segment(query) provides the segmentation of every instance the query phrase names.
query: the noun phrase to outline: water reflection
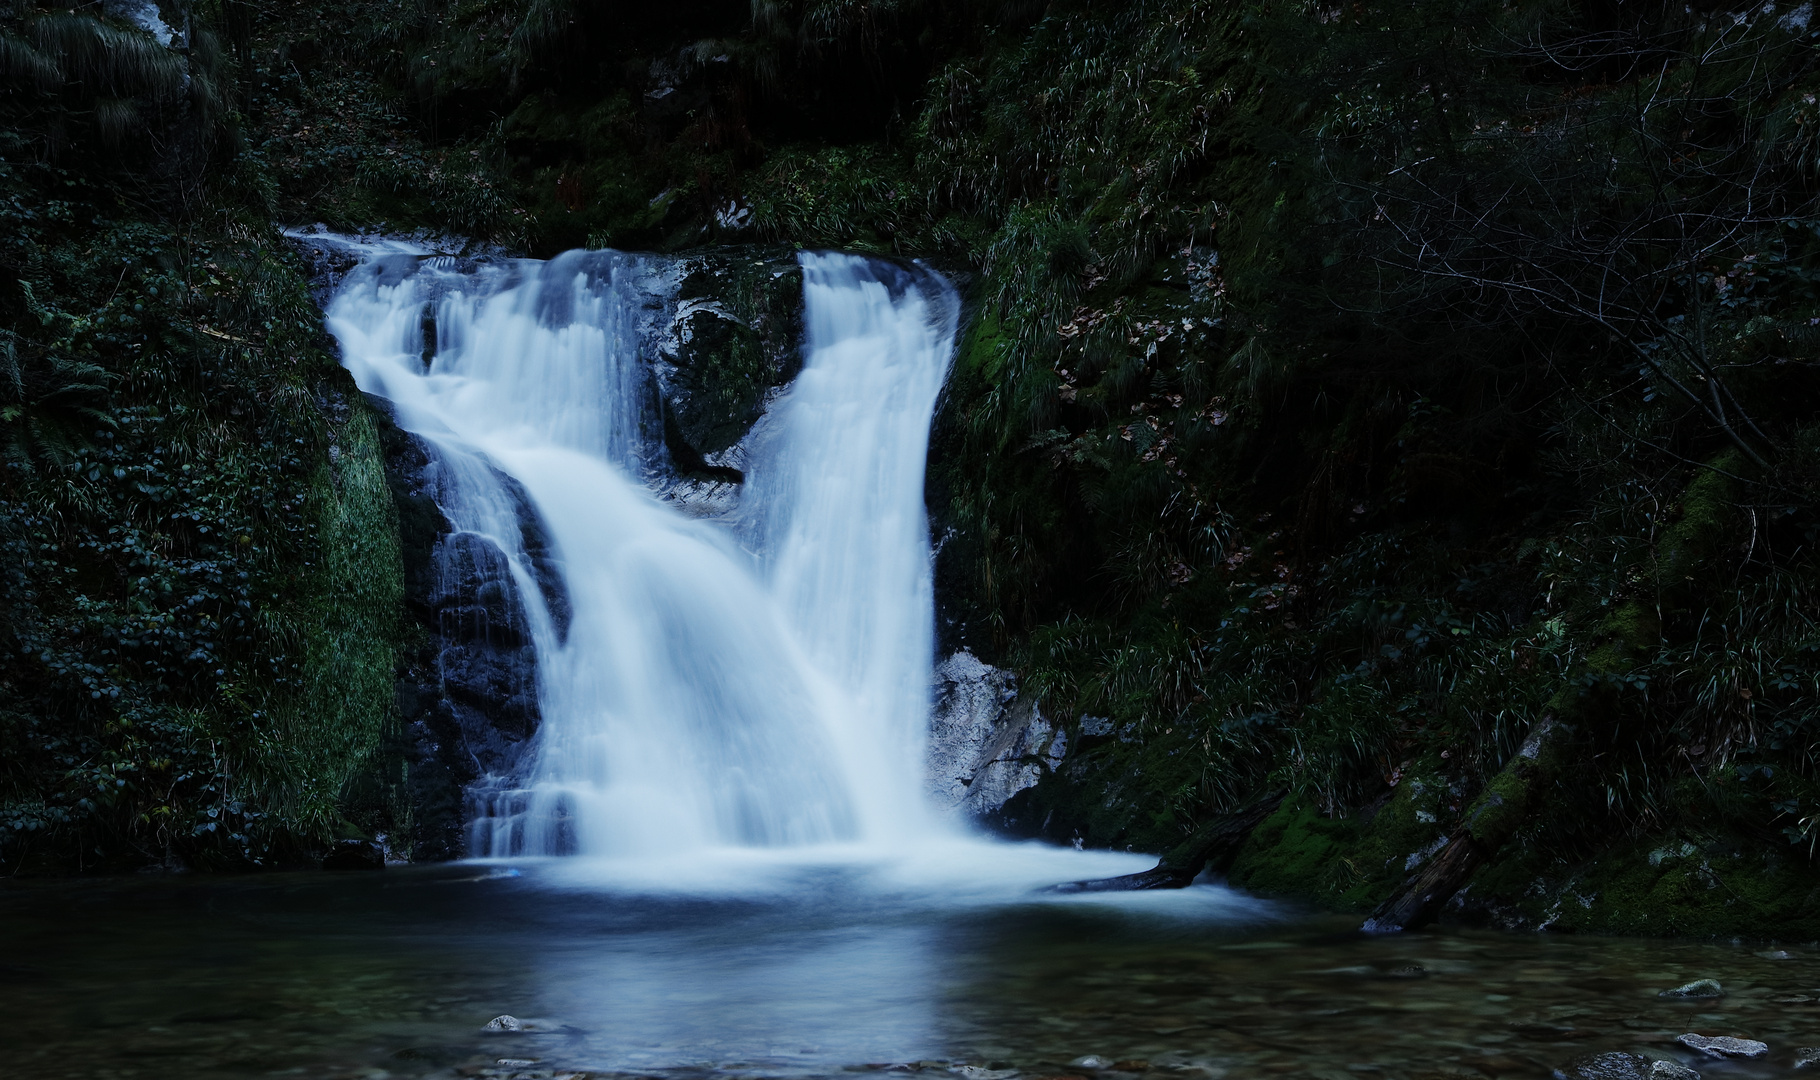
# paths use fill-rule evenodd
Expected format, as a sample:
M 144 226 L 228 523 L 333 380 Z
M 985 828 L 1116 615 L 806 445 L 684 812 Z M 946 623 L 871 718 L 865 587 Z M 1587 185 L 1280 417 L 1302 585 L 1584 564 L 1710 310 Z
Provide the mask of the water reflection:
M 908 887 L 908 861 L 896 866 L 749 867 L 753 892 L 604 889 L 584 882 L 609 870 L 575 863 L 404 868 L 366 875 L 16 883 L 0 886 L 0 1003 L 13 1034 L 0 1074 L 50 1078 L 402 1077 L 829 1076 L 897 1062 L 939 1076 L 1003 1072 L 1102 1077 L 1543 1077 L 1575 1056 L 1610 1049 L 1679 1059 L 1714 1077 L 1790 1076 L 1797 1048 L 1820 1042 L 1820 955 L 1810 946 L 1574 939 L 1452 931 L 1392 938 L 1360 937 L 1347 919 L 1298 917 L 1212 887 L 1096 903 Z M 1763 1039 L 1772 1053 L 1759 1062 L 1705 1061 L 1673 1041 L 1686 1031 Z M 1727 996 L 1692 1002 L 1657 995 L 1696 978 L 1717 978 Z M 529 1030 L 511 1035 L 480 1030 L 495 1015 L 518 1016 Z
M 686 1064 L 812 1068 L 817 1064 L 917 1060 L 936 1047 L 936 967 L 931 963 L 932 927 L 881 927 L 809 927 L 798 933 L 715 927 L 700 932 L 672 931 L 544 954 L 538 967 L 540 1007 L 552 1016 L 580 1018 L 598 1025 L 584 1037 L 591 1060 L 622 1069 L 661 1069 Z

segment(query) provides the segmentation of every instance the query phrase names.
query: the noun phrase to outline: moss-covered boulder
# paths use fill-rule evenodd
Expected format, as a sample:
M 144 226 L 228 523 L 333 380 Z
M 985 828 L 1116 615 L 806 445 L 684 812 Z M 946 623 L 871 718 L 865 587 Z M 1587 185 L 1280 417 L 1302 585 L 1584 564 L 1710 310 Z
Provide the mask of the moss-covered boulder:
M 683 474 L 702 473 L 738 481 L 738 462 L 722 462 L 722 455 L 740 441 L 762 414 L 768 394 L 789 382 L 800 368 L 802 277 L 793 250 L 779 247 L 723 248 L 681 256 L 674 270 L 678 280 L 673 311 L 658 343 L 658 378 L 664 412 L 665 441 L 674 466 Z

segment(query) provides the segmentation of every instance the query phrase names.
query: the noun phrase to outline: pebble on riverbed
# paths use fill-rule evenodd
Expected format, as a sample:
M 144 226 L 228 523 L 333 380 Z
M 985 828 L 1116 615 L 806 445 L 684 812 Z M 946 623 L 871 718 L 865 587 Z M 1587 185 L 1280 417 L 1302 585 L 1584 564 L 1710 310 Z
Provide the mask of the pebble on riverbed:
M 1806 1069 L 1820 1063 L 1820 1048 L 1807 1047 L 1796 1049 L 1794 1064 L 1794 1069 Z
M 1688 1032 L 1678 1037 L 1677 1041 L 1681 1044 L 1715 1057 L 1761 1057 L 1768 1053 L 1768 1045 L 1759 1041 L 1726 1036 L 1710 1037 Z
M 1698 999 L 1723 997 L 1726 993 L 1719 982 L 1709 977 L 1690 982 L 1678 987 L 1660 992 L 1658 997 L 1671 998 Z
M 488 1021 L 483 1030 L 491 1032 L 521 1032 L 525 1029 L 523 1022 L 510 1014 L 502 1014 Z
M 1555 1080 L 1701 1080 L 1697 1071 L 1677 1062 L 1649 1058 L 1630 1053 L 1611 1051 L 1583 1056 L 1554 1071 Z

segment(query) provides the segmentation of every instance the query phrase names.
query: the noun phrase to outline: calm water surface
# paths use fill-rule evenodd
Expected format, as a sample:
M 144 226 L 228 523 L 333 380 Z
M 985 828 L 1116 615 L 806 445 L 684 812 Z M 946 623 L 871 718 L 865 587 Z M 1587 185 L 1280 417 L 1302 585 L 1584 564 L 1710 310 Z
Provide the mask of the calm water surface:
M 1795 1048 L 1820 1044 L 1820 952 L 1804 945 L 1661 942 L 1450 931 L 1374 939 L 1353 932 L 1356 920 L 1307 915 L 1204 885 L 1182 893 L 1094 900 L 976 895 L 943 897 L 883 887 L 848 867 L 799 868 L 759 889 L 671 894 L 604 889 L 552 864 L 395 867 L 382 872 L 0 884 L 0 1013 L 9 1032 L 0 1075 L 37 1078 L 324 1078 L 848 1076 L 888 1067 L 973 1080 L 1067 1076 L 1102 1077 L 1543 1077 L 1578 1054 L 1618 1049 L 1678 1058 L 1714 1078 L 1791 1076 Z M 1773 1051 L 1754 1063 L 1700 1061 L 1673 1043 L 1682 1031 L 1761 1038 Z M 1705 976 L 1730 991 L 1717 1002 L 1664 1001 L 1657 992 Z M 530 1030 L 514 1034 L 482 1031 L 500 1013 L 521 1018 Z

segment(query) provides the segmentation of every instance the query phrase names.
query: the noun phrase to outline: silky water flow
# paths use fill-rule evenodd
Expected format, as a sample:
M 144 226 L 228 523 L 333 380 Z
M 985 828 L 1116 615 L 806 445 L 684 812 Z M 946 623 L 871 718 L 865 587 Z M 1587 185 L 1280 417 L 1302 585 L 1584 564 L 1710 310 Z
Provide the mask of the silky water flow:
M 666 291 L 663 262 L 615 252 L 573 252 L 551 260 L 480 264 L 380 250 L 347 276 L 329 304 L 326 318 L 361 389 L 391 401 L 398 423 L 431 447 L 434 497 L 455 531 L 483 538 L 504 555 L 535 647 L 541 727 L 518 776 L 480 781 L 469 854 L 651 856 L 707 849 L 896 843 L 938 828 L 920 802 L 920 777 L 932 658 L 932 579 L 922 488 L 930 420 L 953 349 L 958 305 L 951 285 L 934 273 L 841 254 L 804 254 L 804 369 L 752 433 L 746 494 L 730 521 L 694 520 L 658 500 L 648 482 L 666 472 L 647 344 Z M 548 539 L 560 573 L 558 606 L 527 554 L 522 519 L 527 506 Z

